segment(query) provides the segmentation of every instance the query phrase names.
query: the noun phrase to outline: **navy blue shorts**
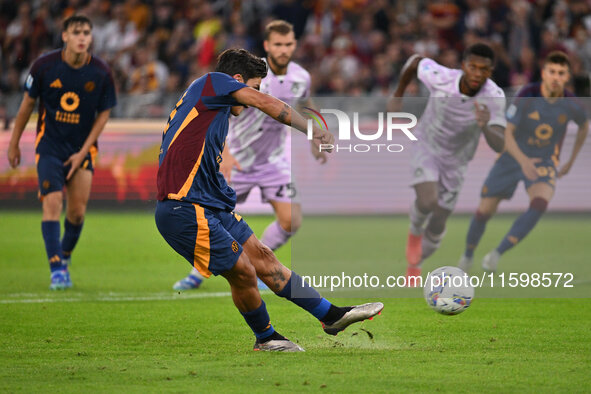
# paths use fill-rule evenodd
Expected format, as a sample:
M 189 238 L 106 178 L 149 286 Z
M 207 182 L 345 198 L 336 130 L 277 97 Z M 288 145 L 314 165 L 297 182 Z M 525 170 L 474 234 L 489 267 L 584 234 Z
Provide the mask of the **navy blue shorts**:
M 504 152 L 497 160 L 490 171 L 484 183 L 481 193 L 481 197 L 498 197 L 506 199 L 510 199 L 513 195 L 518 185 L 519 181 L 523 180 L 526 190 L 532 185 L 536 183 L 546 183 L 554 188 L 556 180 L 556 167 L 553 159 L 545 159 L 536 164 L 538 172 L 538 178 L 533 181 L 527 179 L 523 173 L 519 164 L 509 153 Z
M 195 204 L 173 200 L 166 200 L 157 202 L 155 216 L 156 224 L 160 233 L 171 247 L 182 256 L 205 277 L 209 277 L 212 273 L 218 275 L 233 268 L 243 250 L 242 245 L 254 233 L 241 216 L 233 212 L 210 209 Z
M 41 197 L 56 191 L 61 191 L 66 184 L 66 177 L 71 167 L 70 165 L 64 167 L 64 163 L 65 162 L 54 156 L 46 155 L 37 155 L 36 159 L 39 188 L 39 193 Z M 93 172 L 94 168 L 93 164 L 94 164 L 89 153 L 79 168 L 89 170 Z

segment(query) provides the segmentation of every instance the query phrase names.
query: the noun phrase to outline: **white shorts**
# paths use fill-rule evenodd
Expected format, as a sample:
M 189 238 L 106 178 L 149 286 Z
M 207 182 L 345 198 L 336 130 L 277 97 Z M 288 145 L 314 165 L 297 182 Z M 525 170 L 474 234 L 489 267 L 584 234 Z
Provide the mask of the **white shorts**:
M 437 182 L 439 187 L 438 196 L 438 205 L 443 208 L 452 211 L 456 205 L 464 180 L 467 164 L 459 164 L 452 160 L 446 160 L 439 155 L 434 154 L 425 144 L 417 143 L 413 145 L 411 153 L 411 165 L 412 177 L 411 186 L 426 182 Z
M 269 165 L 252 172 L 243 172 L 234 170 L 232 173 L 231 183 L 231 187 L 235 190 L 237 198 L 237 203 L 241 203 L 246 200 L 251 190 L 255 187 L 259 187 L 261 191 L 262 201 L 264 202 L 275 201 L 293 203 L 298 203 L 300 202 L 298 193 L 290 172 L 276 167 L 272 165 Z

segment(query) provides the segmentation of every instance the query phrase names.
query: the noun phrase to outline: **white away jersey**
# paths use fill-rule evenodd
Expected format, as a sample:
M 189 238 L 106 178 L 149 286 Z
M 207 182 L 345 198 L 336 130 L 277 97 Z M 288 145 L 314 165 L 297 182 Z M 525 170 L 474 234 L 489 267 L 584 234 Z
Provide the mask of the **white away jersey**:
M 288 127 L 275 120 L 256 108 L 247 108 L 237 117 L 231 117 L 227 141 L 230 152 L 239 162 L 243 172 L 253 172 L 267 164 L 285 160 L 284 145 Z M 267 77 L 262 79 L 260 91 L 269 94 L 282 100 L 293 106 L 299 99 L 310 97 L 310 76 L 308 72 L 296 63 L 290 61 L 285 75 L 275 75 L 269 67 Z
M 464 164 L 471 160 L 475 152 L 481 132 L 475 121 L 475 103 L 488 106 L 491 116 L 488 125 L 506 126 L 505 111 L 505 94 L 492 80 L 488 79 L 477 94 L 472 97 L 462 94 L 459 89 L 459 83 L 464 71 L 457 69 L 449 69 L 428 58 L 424 58 L 419 62 L 417 74 L 419 79 L 426 85 L 430 92 L 428 104 L 416 127 L 417 137 L 421 143 L 427 144 L 431 151 L 442 159 L 450 163 Z

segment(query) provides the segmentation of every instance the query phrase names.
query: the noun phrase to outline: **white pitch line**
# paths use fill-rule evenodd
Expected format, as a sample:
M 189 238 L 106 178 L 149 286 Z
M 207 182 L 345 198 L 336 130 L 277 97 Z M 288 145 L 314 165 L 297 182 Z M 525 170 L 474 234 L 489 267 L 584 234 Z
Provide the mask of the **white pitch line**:
M 14 297 L 14 299 L 0 299 L 0 304 L 38 303 L 55 303 L 78 302 L 109 302 L 132 301 L 163 301 L 174 300 L 197 299 L 214 298 L 227 297 L 231 296 L 231 292 L 204 292 L 182 293 L 180 294 L 176 293 L 157 293 L 149 295 L 135 295 L 111 293 L 107 295 L 100 295 L 85 297 L 85 296 L 61 298 L 47 298 L 46 295 L 39 294 L 36 295 L 29 293 L 22 294 L 28 298 L 17 298 L 20 294 L 9 294 L 8 297 Z

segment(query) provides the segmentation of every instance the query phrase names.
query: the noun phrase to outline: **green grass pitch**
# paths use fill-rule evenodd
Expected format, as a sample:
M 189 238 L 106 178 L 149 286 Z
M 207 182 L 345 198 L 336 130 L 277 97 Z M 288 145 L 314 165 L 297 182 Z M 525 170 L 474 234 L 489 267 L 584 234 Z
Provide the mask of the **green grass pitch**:
M 73 259 L 72 274 L 74 288 L 64 292 L 49 292 L 49 273 L 40 231 L 40 212 L 0 212 L 0 392 L 390 392 L 588 392 L 591 361 L 591 313 L 589 285 L 589 216 L 547 215 L 525 242 L 502 258 L 503 269 L 513 265 L 530 272 L 580 264 L 576 285 L 578 289 L 571 298 L 479 298 L 461 315 L 449 317 L 434 313 L 420 296 L 403 298 L 384 298 L 385 310 L 378 318 L 358 324 L 335 337 L 324 335 L 318 322 L 301 309 L 271 294 L 264 295 L 275 328 L 307 349 L 301 354 L 271 354 L 252 351 L 253 337 L 239 313 L 234 308 L 224 279 L 210 279 L 199 290 L 178 295 L 170 286 L 189 271 L 190 266 L 170 249 L 157 233 L 151 213 L 91 211 Z M 402 216 L 387 217 L 305 218 L 303 232 L 292 242 L 303 245 L 328 226 L 352 225 L 362 230 L 341 241 L 342 251 L 356 260 L 356 243 L 376 243 L 373 254 L 361 256 L 366 260 L 402 262 L 408 220 Z M 448 232 L 442 248 L 426 264 L 425 270 L 455 262 L 462 250 L 469 216 L 452 216 Z M 496 217 L 489 225 L 476 259 L 497 244 L 515 216 Z M 260 235 L 270 217 L 246 217 L 250 225 Z M 280 259 L 290 264 L 289 246 L 277 252 Z M 371 299 L 332 299 L 340 305 L 367 301 Z M 331 260 L 331 254 L 315 254 L 319 260 Z M 367 236 L 371 228 L 382 235 Z

